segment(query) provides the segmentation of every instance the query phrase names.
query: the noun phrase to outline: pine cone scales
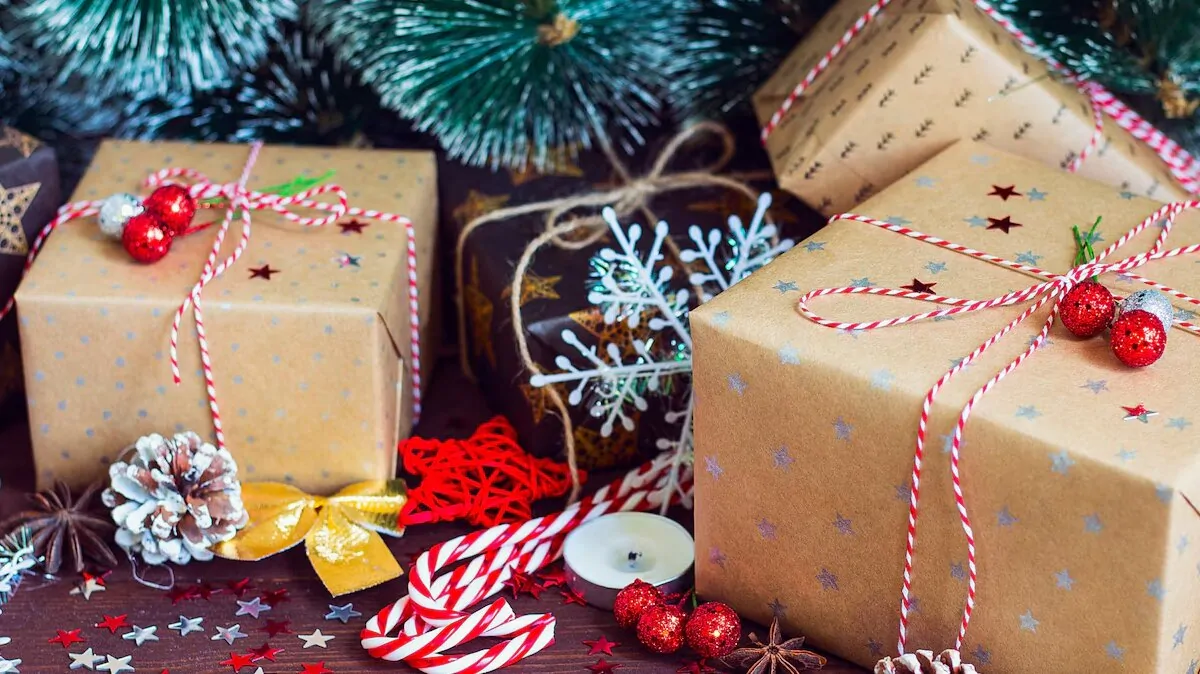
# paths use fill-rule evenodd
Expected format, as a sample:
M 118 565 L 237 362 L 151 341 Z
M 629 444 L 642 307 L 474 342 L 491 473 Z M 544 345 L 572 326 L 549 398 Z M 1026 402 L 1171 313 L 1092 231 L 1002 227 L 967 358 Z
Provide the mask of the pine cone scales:
M 122 454 L 120 460 L 109 466 L 110 486 L 102 495 L 103 503 L 112 509 L 112 518 L 118 526 L 115 539 L 122 548 L 141 556 L 148 564 L 160 564 L 169 561 L 183 565 L 194 559 L 204 561 L 212 559 L 211 545 L 230 539 L 249 519 L 242 502 L 236 463 L 228 451 L 217 449 L 192 432 L 184 432 L 169 439 L 157 434 L 142 437 Z
M 947 649 L 935 657 L 932 651 L 924 650 L 919 650 L 914 653 L 904 654 L 897 658 L 886 657 L 878 662 L 874 669 L 874 674 L 978 674 L 976 668 L 970 664 L 963 663 L 959 651 Z

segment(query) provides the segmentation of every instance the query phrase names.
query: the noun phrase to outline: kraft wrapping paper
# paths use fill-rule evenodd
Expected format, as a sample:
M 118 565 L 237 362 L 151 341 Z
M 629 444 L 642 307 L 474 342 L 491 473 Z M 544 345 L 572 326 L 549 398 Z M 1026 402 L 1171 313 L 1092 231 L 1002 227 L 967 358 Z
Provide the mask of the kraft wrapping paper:
M 300 229 L 273 213 L 255 211 L 249 246 L 240 261 L 205 289 L 205 316 L 227 444 L 242 469 L 242 479 L 284 481 L 310 492 L 327 493 L 355 481 L 393 477 L 396 441 L 412 427 L 412 404 L 405 234 L 402 225 L 362 219 L 366 227 Z M 16 294 L 37 478 L 42 488 L 56 478 L 77 485 L 105 477 L 107 463 L 140 435 L 189 429 L 211 438 L 212 427 L 191 312 L 185 317 L 178 347 L 183 384 L 173 385 L 169 364 L 169 335 L 174 312 L 201 274 L 216 228 L 178 239 L 165 259 L 151 266 L 133 263 L 118 242 L 103 237 L 93 218 L 72 221 L 55 231 Z M 406 215 L 416 225 L 424 372 L 428 381 L 433 336 L 431 316 L 436 212 L 436 171 L 433 153 L 265 146 L 247 183 L 252 189 L 334 170 L 332 181 L 347 190 L 351 205 Z M 237 180 L 248 155 L 248 145 L 104 142 L 73 199 L 101 199 L 118 191 L 145 195 L 141 181 L 158 168 L 186 165 L 220 182 Z M 241 229 L 235 223 L 223 251 L 231 252 Z
M 894 0 L 834 61 L 790 111 L 766 144 L 780 185 L 827 215 L 848 210 L 961 138 L 981 141 L 1052 166 L 1067 167 L 1090 141 L 1094 127 L 1091 105 L 1075 86 L 1049 77 L 1045 64 L 1024 52 L 1006 31 L 967 0 Z M 1102 142 L 1082 164 L 1080 175 L 1168 202 L 1185 195 L 1155 153 L 1106 117 Z M 873 1 L 844 0 L 833 8 L 755 95 L 755 108 L 761 123 L 767 121 L 791 91 Z
M 895 650 L 913 453 L 922 399 L 930 386 L 958 360 L 1023 310 L 1025 305 L 859 333 L 845 333 L 813 324 L 796 312 L 797 298 L 812 289 L 856 284 L 897 287 L 919 281 L 948 296 L 985 299 L 1036 283 L 1036 278 L 861 223 L 841 219 L 694 312 L 697 471 L 696 526 L 698 592 L 730 603 L 744 615 L 763 622 L 778 614 L 787 632 L 807 634 L 813 644 L 866 666 Z M 1200 658 L 1200 512 L 1200 450 L 1194 389 L 1200 373 L 1200 338 L 1173 329 L 1163 360 L 1144 370 L 1127 369 L 1111 354 L 1106 338 L 1078 340 L 1056 325 L 1049 342 L 977 404 L 966 430 L 961 473 L 978 544 L 979 599 L 963 653 L 983 671 L 1028 674 L 1116 671 L 1174 674 L 1194 671 Z M 1159 203 L 970 142 L 955 145 L 854 211 L 1052 271 L 1067 271 L 1074 255 L 1070 225 L 1089 225 L 1100 215 L 1098 251 L 1153 212 Z M 1025 348 L 1047 316 L 1047 306 L 950 382 L 933 408 L 924 469 L 909 649 L 953 647 L 966 594 L 966 547 L 952 496 L 948 437 L 967 397 Z M 813 301 L 814 311 L 837 320 L 869 320 L 929 310 L 934 305 L 895 298 L 835 295 Z M 1156 262 L 1137 271 L 1185 292 L 1200 289 L 1199 261 L 1195 256 Z M 1175 247 L 1200 241 L 1200 212 L 1180 215 L 1167 245 Z M 1112 260 L 1147 250 L 1159 230 L 1150 226 Z M 1122 296 L 1142 287 L 1114 276 L 1101 279 Z M 1141 404 L 1157 414 L 1128 420 L 1124 407 Z M 1005 232 L 987 225 L 1005 217 L 1020 225 Z M 1009 185 L 1017 194 L 1006 199 L 992 194 Z

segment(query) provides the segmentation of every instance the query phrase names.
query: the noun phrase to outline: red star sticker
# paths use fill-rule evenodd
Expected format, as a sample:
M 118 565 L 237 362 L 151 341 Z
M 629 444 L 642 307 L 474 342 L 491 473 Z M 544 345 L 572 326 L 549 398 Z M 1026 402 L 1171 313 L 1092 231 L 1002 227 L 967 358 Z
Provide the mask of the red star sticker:
M 563 599 L 563 604 L 577 604 L 582 606 L 586 606 L 588 605 L 583 596 L 573 589 L 569 589 L 561 592 Z
M 58 635 L 48 640 L 48 643 L 57 643 L 61 644 L 63 648 L 69 648 L 72 644 L 86 641 L 87 640 L 79 636 L 82 629 L 75 629 L 70 631 L 56 630 Z
M 273 662 L 277 659 L 274 657 L 285 649 L 279 648 L 271 648 L 268 643 L 264 643 L 260 648 L 249 650 L 249 654 L 255 662 L 264 659 Z
M 934 287 L 938 283 L 926 283 L 914 278 L 911 284 L 901 286 L 901 288 L 917 293 L 922 293 L 931 294 Z
M 268 264 L 264 264 L 263 266 L 256 268 L 250 268 L 250 279 L 261 278 L 268 281 L 271 280 L 271 275 L 281 271 L 278 269 L 274 269 Z
M 197 589 L 193 586 L 189 586 L 177 585 L 169 590 L 165 596 L 172 600 L 172 606 L 182 602 L 180 601 L 191 600 L 197 598 Z
M 1010 216 L 1005 216 L 999 219 L 990 217 L 987 218 L 989 224 L 987 227 L 988 230 L 1001 230 L 1007 235 L 1013 227 L 1023 227 L 1023 225 L 1012 221 Z
M 254 589 L 254 587 L 249 578 L 245 578 L 235 581 L 228 581 L 227 586 L 230 593 L 235 595 L 239 598 L 243 598 L 246 593 Z
M 590 648 L 588 655 L 595 655 L 602 654 L 612 656 L 612 649 L 620 645 L 620 642 L 611 642 L 603 635 L 597 640 L 585 640 L 581 642 Z
M 338 223 L 338 225 L 341 229 L 341 233 L 344 235 L 352 233 L 363 234 L 363 229 L 369 226 L 370 224 L 356 219 L 345 223 Z
M 515 570 L 506 585 L 512 588 L 513 596 L 514 600 L 522 593 L 526 593 L 532 596 L 536 599 L 540 599 L 540 595 L 544 588 L 536 582 L 530 574 L 519 570 Z
M 680 674 L 707 674 L 718 671 L 705 663 L 705 659 L 699 660 L 685 660 L 681 662 L 681 666 L 676 671 Z
M 231 652 L 229 658 L 219 663 L 222 666 L 230 666 L 235 672 L 239 672 L 242 668 L 252 666 L 252 660 L 250 656 Z
M 290 597 L 288 597 L 288 591 L 285 587 L 280 589 L 264 591 L 261 593 L 260 598 L 264 603 L 274 607 L 281 603 L 290 601 Z
M 323 661 L 315 664 L 302 664 L 302 670 L 299 674 L 333 674 L 332 670 L 325 668 Z
M 621 668 L 624 666 L 620 664 L 609 663 L 602 658 L 600 658 L 595 664 L 585 667 L 594 674 L 613 674 L 613 669 Z
M 282 634 L 293 634 L 294 632 L 289 628 L 290 620 L 281 620 L 279 621 L 268 619 L 266 624 L 263 629 L 268 633 L 269 637 L 273 637 Z
M 565 570 L 560 565 L 554 568 L 543 572 L 539 576 L 541 580 L 541 586 L 546 589 L 558 586 L 562 586 L 566 584 L 566 575 Z
M 129 627 L 131 626 L 127 619 L 127 614 L 123 614 L 115 617 L 108 615 L 104 615 L 104 619 L 100 622 L 93 625 L 97 628 L 105 628 L 109 630 L 111 634 L 115 634 L 118 629 Z
M 992 191 L 986 196 L 996 196 L 1005 201 L 1011 197 L 1019 197 L 1023 195 L 1015 190 L 1015 185 L 1004 186 L 992 185 Z

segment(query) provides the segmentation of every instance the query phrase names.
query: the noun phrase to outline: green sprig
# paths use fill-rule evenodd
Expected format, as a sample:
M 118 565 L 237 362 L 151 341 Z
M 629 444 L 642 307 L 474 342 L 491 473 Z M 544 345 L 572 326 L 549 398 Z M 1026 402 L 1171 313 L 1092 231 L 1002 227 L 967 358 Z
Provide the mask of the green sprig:
M 1091 228 L 1086 235 L 1082 234 L 1079 226 L 1073 224 L 1072 229 L 1077 248 L 1073 263 L 1075 267 L 1091 262 L 1097 257 L 1092 244 L 1096 230 L 1101 221 L 1102 216 L 1098 216 Z M 1091 280 L 1095 281 L 1099 277 L 1093 276 Z

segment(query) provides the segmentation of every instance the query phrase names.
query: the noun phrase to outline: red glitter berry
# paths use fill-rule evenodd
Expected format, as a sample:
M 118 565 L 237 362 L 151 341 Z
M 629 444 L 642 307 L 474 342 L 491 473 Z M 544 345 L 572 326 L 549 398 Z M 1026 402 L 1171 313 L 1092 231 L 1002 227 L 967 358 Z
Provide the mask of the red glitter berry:
M 1153 364 L 1161 357 L 1165 350 L 1167 339 L 1166 329 L 1159 318 L 1144 310 L 1137 310 L 1122 313 L 1113 324 L 1111 332 L 1111 348 L 1120 361 L 1130 367 L 1143 367 Z
M 1069 291 L 1060 303 L 1060 317 L 1065 327 L 1077 337 L 1086 338 L 1097 335 L 1111 324 L 1117 305 L 1114 295 L 1103 285 L 1094 281 L 1087 281 L 1077 285 Z
M 614 601 L 613 610 L 617 623 L 623 628 L 628 629 L 636 626 L 641 616 L 650 608 L 663 604 L 665 595 L 658 588 L 640 580 L 636 580 L 620 591 Z
M 146 264 L 156 262 L 166 255 L 170 248 L 173 236 L 151 215 L 145 212 L 132 217 L 128 220 L 122 235 L 122 243 L 124 248 L 134 260 Z
M 686 644 L 703 658 L 720 658 L 730 654 L 736 648 L 741 636 L 741 623 L 738 614 L 729 606 L 721 602 L 709 602 L 699 605 L 687 620 L 685 627 Z
M 637 621 L 637 635 L 639 642 L 655 653 L 665 654 L 674 653 L 683 645 L 685 639 L 684 626 L 687 616 L 683 610 L 677 607 L 664 605 L 650 607 Z
M 175 235 L 181 235 L 189 228 L 195 215 L 197 208 L 196 202 L 186 187 L 176 184 L 166 184 L 155 189 L 143 202 L 145 211 L 156 217 L 166 230 Z

